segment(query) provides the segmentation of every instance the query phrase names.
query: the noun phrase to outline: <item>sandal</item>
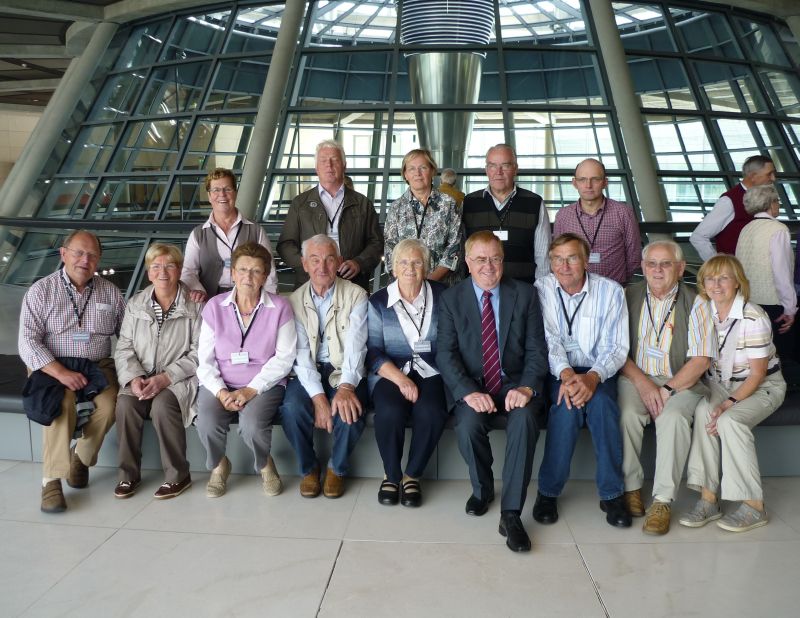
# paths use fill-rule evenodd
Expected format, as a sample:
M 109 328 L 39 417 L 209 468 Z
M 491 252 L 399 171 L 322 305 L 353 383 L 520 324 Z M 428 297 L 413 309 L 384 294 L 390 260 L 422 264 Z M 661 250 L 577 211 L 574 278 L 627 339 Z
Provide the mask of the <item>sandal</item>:
M 421 506 L 422 500 L 422 495 L 420 485 L 417 479 L 410 478 L 402 482 L 402 498 L 401 502 L 403 506 L 412 507 L 417 507 Z
M 387 505 L 396 505 L 399 500 L 399 485 L 384 479 L 380 486 L 378 494 L 378 500 L 380 504 Z

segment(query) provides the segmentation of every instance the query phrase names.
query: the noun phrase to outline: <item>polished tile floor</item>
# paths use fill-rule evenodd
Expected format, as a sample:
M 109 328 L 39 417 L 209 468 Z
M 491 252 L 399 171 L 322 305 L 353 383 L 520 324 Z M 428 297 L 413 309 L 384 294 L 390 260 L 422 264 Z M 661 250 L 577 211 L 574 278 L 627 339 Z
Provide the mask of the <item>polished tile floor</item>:
M 0 460 L 0 616 L 171 617 L 274 616 L 278 617 L 519 616 L 619 617 L 698 616 L 800 616 L 800 478 L 765 479 L 766 503 L 772 519 L 768 526 L 739 536 L 713 526 L 691 531 L 676 524 L 666 537 L 645 537 L 638 526 L 624 531 L 606 525 L 589 481 L 571 481 L 560 503 L 561 520 L 549 528 L 533 523 L 529 499 L 523 520 L 534 541 L 531 554 L 511 554 L 497 532 L 498 503 L 483 518 L 466 517 L 462 507 L 470 492 L 467 481 L 426 481 L 425 504 L 419 510 L 378 505 L 376 479 L 352 480 L 340 500 L 300 498 L 297 477 L 286 477 L 284 494 L 270 499 L 261 493 L 258 476 L 231 476 L 228 495 L 214 501 L 205 497 L 206 475 L 196 475 L 194 487 L 177 499 L 159 502 L 150 497 L 161 481 L 159 472 L 146 471 L 142 490 L 129 500 L 114 500 L 115 469 L 93 468 L 89 489 L 66 489 L 69 511 L 55 516 L 39 512 L 40 464 Z M 685 508 L 692 497 L 685 491 L 677 502 L 675 511 Z

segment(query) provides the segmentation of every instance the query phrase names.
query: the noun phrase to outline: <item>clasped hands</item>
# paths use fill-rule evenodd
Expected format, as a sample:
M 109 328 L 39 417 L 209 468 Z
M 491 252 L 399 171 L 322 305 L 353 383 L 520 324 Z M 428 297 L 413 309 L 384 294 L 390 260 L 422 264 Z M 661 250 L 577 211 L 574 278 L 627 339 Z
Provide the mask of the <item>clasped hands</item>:
M 245 387 L 232 391 L 221 389 L 217 394 L 217 398 L 226 410 L 232 412 L 238 412 L 242 410 L 247 403 L 258 394 L 257 390 L 250 387 Z
M 463 397 L 464 402 L 474 410 L 479 413 L 496 413 L 497 409 L 494 399 L 491 395 L 481 392 L 473 392 Z M 533 396 L 531 389 L 527 387 L 517 387 L 509 390 L 506 395 L 504 403 L 505 411 L 509 412 L 514 409 L 526 406 Z
M 171 380 L 166 373 L 159 373 L 148 378 L 139 376 L 133 379 L 130 383 L 130 387 L 132 392 L 140 401 L 152 399 L 171 384 Z
M 564 400 L 568 409 L 577 408 L 582 408 L 592 397 L 600 381 L 600 377 L 594 371 L 590 371 L 584 374 L 578 374 L 571 368 L 565 368 L 560 375 L 561 382 L 556 403 L 559 404 Z
M 363 412 L 362 405 L 356 394 L 353 386 L 342 382 L 330 402 L 324 393 L 320 393 L 311 398 L 314 408 L 314 424 L 316 428 L 324 429 L 330 434 L 333 429 L 333 417 L 337 415 L 348 424 L 352 424 L 356 422 Z

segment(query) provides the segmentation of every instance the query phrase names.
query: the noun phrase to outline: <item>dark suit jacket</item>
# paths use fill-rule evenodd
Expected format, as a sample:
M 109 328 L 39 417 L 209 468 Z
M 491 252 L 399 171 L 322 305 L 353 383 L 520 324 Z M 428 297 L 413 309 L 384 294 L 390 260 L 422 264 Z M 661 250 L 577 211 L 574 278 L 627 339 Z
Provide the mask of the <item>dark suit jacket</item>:
M 504 278 L 500 284 L 499 346 L 502 370 L 504 374 L 502 394 L 518 386 L 529 386 L 541 395 L 543 389 L 543 380 L 548 371 L 548 362 L 541 310 L 535 288 L 531 285 L 516 280 Z M 442 293 L 440 309 L 436 361 L 448 391 L 448 405 L 452 408 L 455 402 L 476 391 L 484 392 L 481 327 L 481 316 L 471 277 Z

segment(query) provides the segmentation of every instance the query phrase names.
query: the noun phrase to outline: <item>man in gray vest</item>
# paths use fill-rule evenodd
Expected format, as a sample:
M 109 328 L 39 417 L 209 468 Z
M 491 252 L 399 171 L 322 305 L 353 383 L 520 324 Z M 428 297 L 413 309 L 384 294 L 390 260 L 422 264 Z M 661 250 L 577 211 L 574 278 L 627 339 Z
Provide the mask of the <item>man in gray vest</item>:
M 269 241 L 261 226 L 242 217 L 236 207 L 237 190 L 236 177 L 230 169 L 216 168 L 205 178 L 205 186 L 212 209 L 209 220 L 193 229 L 187 242 L 181 279 L 190 289 L 190 299 L 195 302 L 204 302 L 209 298 L 228 291 L 233 287 L 231 276 L 231 254 L 236 247 L 249 242 L 255 242 L 265 247 L 274 258 L 274 254 Z M 265 286 L 268 292 L 277 293 L 277 278 L 274 260 Z
M 679 245 L 669 240 L 659 240 L 646 245 L 642 254 L 642 268 L 646 280 L 626 287 L 630 334 L 630 352 L 618 382 L 618 399 L 623 440 L 623 469 L 626 506 L 632 516 L 645 516 L 641 493 L 643 474 L 640 458 L 644 426 L 655 421 L 657 451 L 652 503 L 647 512 L 642 531 L 653 536 L 669 532 L 671 507 L 684 470 L 691 440 L 691 425 L 695 409 L 706 390 L 699 380 L 708 368 L 713 357 L 716 338 L 708 304 L 698 297 L 693 289 L 680 281 L 686 264 Z

